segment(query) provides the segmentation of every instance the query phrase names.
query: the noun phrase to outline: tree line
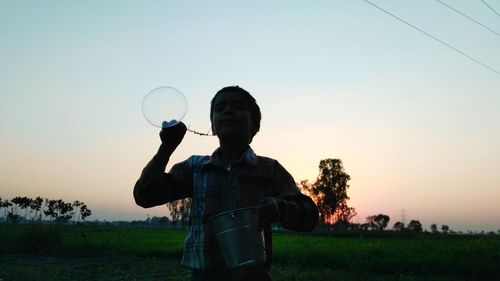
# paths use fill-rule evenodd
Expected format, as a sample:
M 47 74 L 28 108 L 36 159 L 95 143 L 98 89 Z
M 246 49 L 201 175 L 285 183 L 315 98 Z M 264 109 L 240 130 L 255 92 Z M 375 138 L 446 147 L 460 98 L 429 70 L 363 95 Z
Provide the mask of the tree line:
M 45 216 L 45 220 L 60 224 L 68 223 L 72 221 L 77 223 L 84 220 L 92 214 L 92 212 L 85 203 L 78 200 L 70 203 L 65 202 L 61 199 L 55 200 L 40 197 L 32 198 L 19 196 L 9 200 L 0 198 L 0 214 L 3 214 L 2 221 L 12 223 L 41 223 L 44 216 Z
M 381 231 L 385 230 L 390 220 L 389 216 L 382 214 L 374 215 L 366 217 L 366 223 L 361 224 L 353 223 L 350 220 L 357 215 L 355 208 L 348 205 L 349 196 L 347 194 L 349 187 L 348 183 L 351 178 L 346 172 L 340 159 L 329 159 L 320 160 L 319 169 L 319 174 L 315 182 L 311 184 L 307 180 L 300 182 L 299 186 L 302 191 L 313 199 L 318 207 L 320 219 L 320 225 L 329 228 L 358 231 Z M 411 220 L 408 225 L 398 221 L 394 224 L 392 229 L 396 231 L 423 232 L 422 224 L 417 220 Z
M 318 207 L 320 215 L 320 225 L 332 228 L 338 228 L 346 230 L 363 231 L 385 231 L 390 221 L 390 216 L 383 214 L 373 215 L 366 217 L 366 222 L 361 224 L 351 222 L 351 219 L 357 215 L 355 208 L 348 206 L 347 202 L 349 198 L 346 191 L 350 188 L 348 182 L 351 178 L 345 171 L 341 159 L 326 159 L 320 161 L 319 168 L 319 174 L 315 182 L 311 184 L 307 181 L 302 181 L 299 185 L 300 189 L 314 200 Z M 419 220 L 413 219 L 406 226 L 404 222 L 398 221 L 393 224 L 392 230 L 403 232 L 423 232 L 423 227 Z M 441 225 L 441 233 L 453 233 L 447 225 Z M 430 228 L 431 232 L 435 233 L 439 232 L 438 228 L 436 224 L 432 224 Z

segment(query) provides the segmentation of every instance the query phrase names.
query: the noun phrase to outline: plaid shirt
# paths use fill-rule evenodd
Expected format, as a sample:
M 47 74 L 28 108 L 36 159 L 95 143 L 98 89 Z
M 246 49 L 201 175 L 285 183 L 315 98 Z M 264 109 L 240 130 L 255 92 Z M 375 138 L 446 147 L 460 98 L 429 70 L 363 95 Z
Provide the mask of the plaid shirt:
M 285 219 L 282 226 L 297 231 L 310 231 L 315 227 L 318 217 L 317 208 L 310 198 L 301 194 L 292 177 L 276 160 L 270 158 L 257 156 L 252 149 L 248 148 L 239 161 L 230 165 L 221 162 L 217 150 L 210 156 L 192 156 L 186 160 L 173 166 L 168 175 L 161 171 L 153 158 L 144 169 L 134 189 L 134 195 L 139 205 L 147 207 L 163 204 L 167 202 L 183 198 L 191 197 L 193 201 L 190 217 L 191 221 L 190 229 L 185 241 L 182 265 L 188 268 L 206 271 L 216 271 L 225 270 L 224 261 L 215 236 L 209 227 L 208 218 L 215 214 L 233 209 L 257 205 L 259 200 L 268 196 L 278 197 L 287 200 L 287 205 Z M 271 259 L 271 227 L 265 227 L 267 263 L 269 268 Z

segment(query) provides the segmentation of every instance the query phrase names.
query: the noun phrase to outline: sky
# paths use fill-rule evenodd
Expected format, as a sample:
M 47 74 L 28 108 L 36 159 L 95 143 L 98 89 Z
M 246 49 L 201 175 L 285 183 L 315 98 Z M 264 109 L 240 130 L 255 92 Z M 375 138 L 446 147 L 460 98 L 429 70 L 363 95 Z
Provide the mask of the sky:
M 338 157 L 351 177 L 348 202 L 358 213 L 353 222 L 364 223 L 367 216 L 382 213 L 390 216 L 389 227 L 398 221 L 418 219 L 427 230 L 432 223 L 449 225 L 452 230 L 478 230 L 495 231 L 500 229 L 500 79 L 500 17 L 493 10 L 500 11 L 500 2 L 486 1 L 492 9 L 480 1 L 421 1 L 369 0 L 374 4 L 396 16 L 399 20 L 365 1 L 46 1 L 22 1 L 0 0 L 0 197 L 7 199 L 22 196 L 84 201 L 93 212 L 91 220 L 132 220 L 168 214 L 164 206 L 146 209 L 136 206 L 131 193 L 143 167 L 155 153 L 159 143 L 159 129 L 147 123 L 141 110 L 142 99 L 152 88 L 171 85 L 184 93 L 189 105 L 184 121 L 193 130 L 209 132 L 209 101 L 220 88 L 239 84 L 255 97 L 262 110 L 261 129 L 251 145 L 257 154 L 275 158 L 292 174 L 296 182 L 317 179 L 319 160 Z M 217 138 L 188 134 L 171 159 L 168 167 L 194 154 L 209 155 L 218 145 Z M 481 23 L 474 22 L 450 7 Z

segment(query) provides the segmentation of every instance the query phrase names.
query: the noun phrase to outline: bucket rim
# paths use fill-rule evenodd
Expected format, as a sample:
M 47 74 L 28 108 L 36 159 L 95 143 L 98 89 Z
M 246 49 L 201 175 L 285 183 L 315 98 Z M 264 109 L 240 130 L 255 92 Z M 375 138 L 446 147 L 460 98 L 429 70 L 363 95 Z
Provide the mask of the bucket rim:
M 217 218 L 218 217 L 223 216 L 230 213 L 243 211 L 247 210 L 252 209 L 255 211 L 253 212 L 257 212 L 258 208 L 258 206 L 251 206 L 247 207 L 244 207 L 235 209 L 222 212 L 212 216 L 207 220 L 210 221 Z

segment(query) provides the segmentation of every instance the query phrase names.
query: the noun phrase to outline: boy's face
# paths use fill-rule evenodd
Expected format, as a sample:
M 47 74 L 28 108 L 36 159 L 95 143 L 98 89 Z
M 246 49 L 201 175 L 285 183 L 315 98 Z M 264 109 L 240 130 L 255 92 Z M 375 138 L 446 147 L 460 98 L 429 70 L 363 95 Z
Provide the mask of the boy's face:
M 227 91 L 229 92 L 224 92 L 218 95 L 214 101 L 212 121 L 212 129 L 219 139 L 231 140 L 232 139 L 238 139 L 245 140 L 248 144 L 251 138 L 252 124 L 250 111 L 247 103 L 243 96 L 239 92 Z

